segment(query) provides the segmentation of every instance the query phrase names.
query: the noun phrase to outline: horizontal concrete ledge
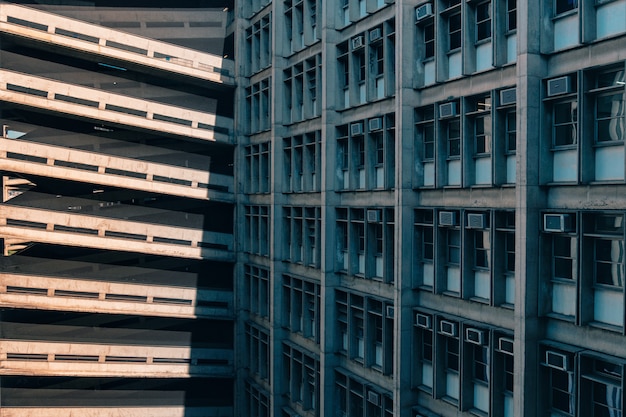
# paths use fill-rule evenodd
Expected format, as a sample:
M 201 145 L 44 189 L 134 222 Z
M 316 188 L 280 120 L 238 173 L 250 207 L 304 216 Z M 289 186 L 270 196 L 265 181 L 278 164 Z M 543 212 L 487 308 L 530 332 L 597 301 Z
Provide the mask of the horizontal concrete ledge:
M 39 144 L 30 141 L 5 139 L 0 142 L 0 157 L 4 171 L 6 171 L 106 185 L 114 184 L 120 187 L 198 199 L 228 202 L 234 201 L 233 189 L 234 185 L 233 177 L 209 172 L 139 160 L 65 148 L 59 146 Z
M 51 407 L 47 408 L 39 407 L 10 407 L 2 406 L 1 417 L 78 417 L 152 417 L 233 417 L 233 407 L 187 407 L 183 405 L 177 407 L 169 406 L 165 406 L 147 407 L 143 406 L 123 407 L 118 406 L 102 407 L 90 407 L 86 408 L 76 407 L 65 407 L 61 405 L 57 407 Z M 37 396 L 39 392 L 34 392 L 30 394 Z M 118 400 L 113 398 L 110 402 L 114 403 Z
M 234 123 L 232 119 L 212 114 L 117 94 L 110 93 L 97 89 L 79 86 L 7 70 L 0 70 L 0 100 L 20 105 L 57 112 L 119 125 L 131 126 L 137 128 L 225 144 L 232 144 L 234 140 L 232 136 Z
M 17 5 L 3 4 L 0 7 L 0 31 L 6 33 L 60 46 L 108 58 L 125 61 L 212 82 L 217 84 L 234 85 L 234 62 L 225 58 L 160 41 L 65 17 L 55 14 Z

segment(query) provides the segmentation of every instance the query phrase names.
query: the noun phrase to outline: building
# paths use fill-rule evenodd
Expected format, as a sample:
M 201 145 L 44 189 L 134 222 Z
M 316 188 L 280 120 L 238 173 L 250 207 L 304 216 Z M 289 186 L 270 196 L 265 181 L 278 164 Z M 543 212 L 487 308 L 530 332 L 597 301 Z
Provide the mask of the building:
M 232 53 L 232 15 L 226 2 L 178 1 L 174 7 L 166 2 L 151 2 L 151 9 L 132 1 L 53 2 L 26 1 L 0 3 L 0 118 L 3 126 L 1 157 L 3 196 L 0 212 L 0 229 L 4 254 L 0 269 L 0 416 L 233 416 L 235 367 L 233 270 L 235 258 L 233 219 L 235 196 L 233 168 L 233 126 L 234 62 L 223 57 Z
M 238 124 L 238 209 L 237 285 L 245 299 L 237 316 L 244 349 L 243 367 L 238 370 L 238 392 L 246 392 L 244 415 L 257 416 L 618 416 L 624 411 L 624 307 L 625 123 L 626 1 L 399 0 L 251 0 L 238 3 L 237 114 L 250 123 Z
M 286 417 L 621 416 L 625 407 L 624 217 L 626 213 L 626 110 L 626 0 L 518 2 L 514 0 L 246 0 L 234 2 L 180 0 L 174 10 L 165 1 L 145 10 L 131 1 L 89 2 L 87 7 L 2 3 L 0 59 L 3 142 L 4 197 L 0 209 L 5 250 L 2 265 L 1 415 L 31 415 L 33 404 L 46 416 L 88 405 L 96 415 L 150 415 Z

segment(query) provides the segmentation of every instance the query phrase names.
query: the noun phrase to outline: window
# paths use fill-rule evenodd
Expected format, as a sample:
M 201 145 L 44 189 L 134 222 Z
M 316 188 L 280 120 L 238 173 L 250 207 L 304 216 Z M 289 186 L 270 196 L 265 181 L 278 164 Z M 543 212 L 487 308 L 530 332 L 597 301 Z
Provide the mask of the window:
M 244 148 L 246 169 L 246 176 L 248 180 L 244 185 L 246 193 L 268 193 L 270 190 L 270 154 L 271 142 L 265 142 L 258 144 L 253 144 L 249 145 Z
M 433 210 L 415 210 L 415 245 L 417 252 L 415 258 L 417 260 L 416 271 L 416 282 L 418 286 L 423 286 L 432 289 L 434 286 L 434 279 L 435 271 L 434 267 L 435 253 L 434 230 L 434 217 Z
M 544 235 L 549 258 L 549 272 L 552 290 L 550 303 L 551 307 L 551 312 L 557 314 L 557 317 L 572 320 L 575 318 L 577 309 L 578 253 L 578 240 L 575 235 L 576 227 L 575 228 L 576 217 L 574 213 L 562 213 L 560 214 L 544 214 L 544 220 L 546 216 L 553 216 L 557 219 L 562 219 L 563 225 L 568 227 L 562 227 L 563 232 L 551 232 Z
M 578 7 L 578 0 L 555 0 L 555 14 L 558 15 L 562 14 L 569 11 L 574 10 Z
M 433 19 L 430 19 L 429 23 L 426 23 L 423 27 L 423 34 L 424 52 L 423 59 L 429 59 L 434 58 L 435 54 L 435 35 L 434 24 Z
M 458 326 L 458 322 L 451 322 L 443 320 L 439 322 L 439 335 L 443 350 L 442 360 L 443 370 L 443 377 L 445 381 L 444 388 L 444 398 L 458 405 L 460 390 L 460 342 L 456 334 Z M 448 331 L 448 329 L 454 329 L 454 331 Z
M 573 361 L 574 357 L 571 353 L 556 349 L 550 346 L 546 346 L 541 349 L 542 367 L 542 379 L 546 382 L 548 390 L 543 394 L 544 398 L 543 402 L 545 410 L 553 415 L 575 416 L 575 385 L 573 367 Z
M 516 243 L 515 234 L 515 212 L 511 211 L 505 212 L 496 212 L 496 239 L 494 243 L 494 250 L 495 252 L 493 265 L 494 267 L 494 304 L 508 307 L 512 307 L 515 303 L 515 247 Z
M 393 414 L 393 402 L 390 394 L 384 392 L 373 384 L 355 376 L 348 376 L 350 372 L 340 369 L 335 372 L 335 384 L 336 400 L 338 415 L 344 417 L 391 417 Z
M 320 284 L 285 274 L 283 277 L 283 285 L 284 303 L 285 311 L 283 315 L 285 320 L 284 325 L 293 333 L 299 333 L 306 338 L 319 342 L 320 320 Z
M 561 147 L 575 145 L 577 142 L 577 126 L 578 122 L 577 107 L 577 100 L 570 100 L 554 104 L 553 116 L 554 118 L 553 127 L 553 147 Z
M 245 231 L 246 235 L 245 244 L 245 251 L 248 253 L 264 256 L 269 254 L 269 206 L 245 206 Z
M 624 302 L 623 298 L 624 278 L 624 238 L 623 215 L 609 214 L 590 214 L 585 219 L 585 248 L 587 255 L 584 259 L 591 261 L 591 271 L 589 271 L 593 277 L 593 319 L 597 322 L 622 328 L 624 323 Z M 588 269 L 588 263 L 584 266 Z
M 434 364 L 433 338 L 434 334 L 432 328 L 433 316 L 427 313 L 416 312 L 414 326 L 414 347 L 412 350 L 416 356 L 416 367 L 414 370 L 413 385 L 419 389 L 433 394 L 434 378 L 434 371 L 433 362 Z
M 435 161 L 436 153 L 435 130 L 435 123 L 434 106 L 430 105 L 422 108 L 416 109 L 415 114 L 416 121 L 415 128 L 415 145 L 416 159 L 422 162 L 421 166 L 416 163 L 416 185 L 431 186 L 435 186 Z
M 456 158 L 460 157 L 461 153 L 461 138 L 460 121 L 458 118 L 450 121 L 446 123 L 446 130 L 447 150 L 449 158 Z
M 581 406 L 580 415 L 592 417 L 602 416 L 617 417 L 622 416 L 623 408 L 622 388 L 623 368 L 622 364 L 615 363 L 607 359 L 601 358 L 583 357 L 581 360 L 582 378 L 581 385 L 582 383 L 581 392 L 588 392 L 589 401 L 581 401 Z
M 248 367 L 249 371 L 264 380 L 269 380 L 270 361 L 269 346 L 269 334 L 267 330 L 252 324 L 246 324 L 246 330 L 248 362 Z
M 285 182 L 284 192 L 314 192 L 319 191 L 320 187 L 321 151 L 321 131 L 316 131 L 283 139 Z
M 248 292 L 248 311 L 249 311 L 262 317 L 269 317 L 269 270 L 265 268 L 251 265 L 244 265 L 244 275 Z
M 269 408 L 269 394 L 267 393 L 255 384 L 246 381 L 245 385 L 246 389 L 246 406 L 247 414 L 251 417 L 270 417 Z
M 320 244 L 321 234 L 321 216 L 319 207 L 284 207 L 284 215 L 286 235 L 285 238 L 285 260 L 295 263 L 300 263 L 315 268 L 319 267 L 321 246 Z
M 473 340 L 469 343 L 469 337 L 466 337 L 465 350 L 466 359 L 471 365 L 471 373 L 472 399 L 471 403 L 473 409 L 483 413 L 488 413 L 490 401 L 489 386 L 491 377 L 490 372 L 490 365 L 489 332 L 477 329 L 467 328 L 466 331 L 476 335 L 480 335 L 480 341 Z
M 505 115 L 506 133 L 506 154 L 514 154 L 516 151 L 516 110 L 514 109 L 512 110 L 508 110 Z
M 480 3 L 475 7 L 476 23 L 476 42 L 487 40 L 491 38 L 491 2 L 486 2 Z
M 506 0 L 507 7 L 506 11 L 507 17 L 507 25 L 506 27 L 507 31 L 511 31 L 516 30 L 517 26 L 517 0 Z
M 254 74 L 269 66 L 271 62 L 271 35 L 270 31 L 271 23 L 271 13 L 266 14 L 268 15 L 263 16 L 252 25 L 246 29 L 246 45 L 248 61 L 247 74 L 250 75 Z
M 270 118 L 271 114 L 270 110 L 271 94 L 270 88 L 271 82 L 271 77 L 270 77 L 252 85 L 246 89 L 246 98 L 247 112 L 250 117 L 249 133 L 254 134 L 270 128 Z
M 460 11 L 449 15 L 448 18 L 448 51 L 453 51 L 457 49 L 461 48 L 462 42 L 462 34 L 461 30 L 462 28 L 461 19 L 461 15 Z
M 319 408 L 319 361 L 313 355 L 290 343 L 283 343 L 283 368 L 287 389 L 286 395 L 291 403 L 299 403 L 304 410 L 315 410 Z

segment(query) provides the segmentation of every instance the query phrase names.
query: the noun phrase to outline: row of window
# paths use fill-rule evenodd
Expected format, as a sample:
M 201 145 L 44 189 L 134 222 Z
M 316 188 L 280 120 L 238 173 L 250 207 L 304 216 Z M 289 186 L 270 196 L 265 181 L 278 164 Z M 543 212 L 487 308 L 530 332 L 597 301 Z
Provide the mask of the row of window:
M 625 239 L 624 212 L 559 212 L 561 213 L 543 213 L 543 232 L 541 238 L 541 275 L 544 279 L 547 289 L 543 305 L 549 306 L 542 313 L 572 321 L 579 325 L 599 325 L 607 329 L 624 332 L 625 303 L 624 283 L 625 265 L 624 246 Z
M 622 416 L 625 405 L 623 396 L 624 388 L 624 359 L 602 355 L 592 351 L 582 351 L 581 349 L 546 341 L 541 344 L 539 353 L 540 365 L 540 378 L 542 382 L 538 391 L 542 415 L 556 415 L 566 417 L 615 417 Z
M 286 397 L 289 402 L 291 407 L 297 412 L 302 412 L 304 415 L 319 416 L 320 385 L 320 360 L 312 354 L 304 351 L 295 344 L 287 343 L 283 343 L 283 362 L 282 367 L 283 377 L 283 381 L 286 387 Z
M 394 348 L 393 334 L 394 310 L 392 302 L 358 294 L 336 290 L 335 295 L 336 299 L 337 343 L 336 349 L 339 354 L 360 365 L 377 371 L 387 375 L 393 373 L 392 363 Z
M 244 229 L 243 248 L 246 253 L 263 256 L 269 256 L 270 228 L 270 207 L 266 205 L 250 205 L 244 207 L 244 214 L 245 220 Z
M 284 255 L 282 259 L 293 263 L 297 263 L 316 268 L 320 267 L 321 245 L 321 211 L 320 207 L 283 207 L 284 227 L 283 235 L 284 251 Z
M 390 189 L 395 186 L 395 114 L 388 114 L 383 116 L 361 120 L 337 127 L 337 141 L 336 190 L 361 190 Z
M 286 50 L 286 55 L 296 52 L 319 40 L 320 36 L 318 29 L 321 25 L 322 8 L 323 2 L 320 0 L 283 0 L 284 12 L 284 18 L 285 26 L 283 42 L 285 43 Z
M 457 318 L 439 316 L 423 311 L 415 311 L 413 349 L 414 355 L 412 383 L 413 388 L 419 390 L 456 407 L 460 410 L 466 410 L 481 416 L 494 415 L 513 417 L 513 336 L 506 332 L 485 327 L 481 324 L 461 321 Z
M 246 88 L 246 104 L 248 119 L 248 124 L 247 128 L 249 133 L 256 133 L 270 129 L 271 115 L 271 77 L 268 77 Z
M 415 109 L 415 144 L 414 148 L 416 164 L 414 183 L 416 187 L 451 187 L 488 186 L 514 184 L 516 180 L 516 89 L 512 88 L 480 95 L 463 98 Z
M 304 120 L 316 117 L 321 114 L 321 89 L 319 85 L 321 80 L 321 54 L 317 54 L 284 70 L 284 107 L 285 115 L 284 119 L 287 124 Z
M 489 211 L 416 209 L 414 213 L 415 259 L 415 286 L 423 290 L 471 300 L 498 306 L 513 307 L 515 298 L 515 213 L 511 211 Z
M 336 268 L 340 273 L 352 275 L 362 278 L 379 280 L 390 283 L 394 281 L 394 212 L 392 208 L 377 209 L 355 208 L 336 208 L 336 235 L 337 239 Z
M 254 74 L 270 66 L 272 57 L 272 42 L 271 38 L 272 14 L 269 13 L 257 19 L 250 27 L 245 30 L 246 42 L 245 55 L 246 59 L 244 63 L 246 65 L 245 72 L 248 76 Z
M 542 136 L 550 139 L 542 143 L 542 151 L 545 157 L 540 160 L 545 163 L 541 173 L 543 183 L 557 182 L 586 183 L 597 181 L 625 181 L 625 166 L 624 139 L 626 135 L 625 87 L 626 81 L 624 61 L 614 66 L 568 74 L 545 80 L 544 85 L 545 97 L 544 101 L 546 120 Z
M 542 43 L 544 47 L 543 52 L 548 53 L 603 39 L 625 33 L 626 29 L 626 0 L 598 0 L 587 2 L 580 2 L 576 0 L 553 0 L 544 2 L 543 14 L 553 17 L 552 23 L 543 34 Z
M 286 274 L 283 274 L 283 306 L 284 310 L 281 318 L 283 326 L 287 328 L 292 334 L 298 334 L 319 344 L 320 338 L 320 307 L 321 299 L 319 283 Z
M 352 22 L 356 22 L 362 19 L 369 14 L 374 13 L 388 4 L 393 3 L 393 0 L 339 0 L 337 3 L 340 8 L 335 16 L 338 16 L 337 27 L 341 28 L 349 26 Z
M 335 389 L 337 413 L 338 417 L 393 417 L 393 399 L 391 393 L 387 392 L 363 379 L 357 377 L 342 369 L 335 370 Z
M 382 24 L 367 31 L 353 36 L 346 40 L 337 44 L 338 62 L 338 75 L 340 91 L 338 92 L 337 103 L 339 108 L 347 108 L 393 96 L 395 92 L 395 19 L 391 19 Z
M 516 58 L 517 0 L 477 0 L 465 2 L 458 0 L 436 0 L 421 4 L 415 9 L 417 53 L 420 77 L 416 79 L 416 86 L 427 85 L 479 71 L 482 71 L 514 62 Z

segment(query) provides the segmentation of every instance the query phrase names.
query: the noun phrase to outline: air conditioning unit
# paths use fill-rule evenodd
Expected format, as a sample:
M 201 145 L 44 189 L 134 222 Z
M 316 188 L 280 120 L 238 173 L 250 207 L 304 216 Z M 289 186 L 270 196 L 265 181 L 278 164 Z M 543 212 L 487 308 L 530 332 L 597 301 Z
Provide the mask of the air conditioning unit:
M 498 347 L 499 351 L 507 353 L 513 355 L 514 347 L 514 342 L 511 338 L 500 337 L 498 341 Z
M 485 343 L 485 333 L 484 331 L 472 328 L 467 328 L 466 330 L 465 337 L 465 341 L 473 344 L 480 345 L 484 345 Z
M 368 402 L 372 403 L 375 405 L 379 406 L 380 404 L 380 394 L 377 393 L 373 391 L 368 391 L 368 395 L 367 396 Z
M 545 213 L 544 216 L 544 224 L 543 224 L 545 232 L 568 232 L 572 230 L 572 226 L 571 215 L 567 214 L 557 214 Z
M 395 310 L 394 306 L 390 305 L 386 306 L 386 318 L 393 319 L 395 315 Z
M 419 22 L 433 15 L 432 7 L 432 3 L 426 3 L 417 7 L 415 11 L 416 17 L 416 21 Z
M 376 29 L 372 29 L 369 33 L 369 38 L 370 42 L 373 42 L 378 40 L 382 38 L 382 32 L 381 28 L 374 28 Z
M 352 123 L 350 126 L 350 132 L 352 136 L 362 135 L 363 133 L 363 124 L 360 122 L 356 123 Z
M 548 80 L 547 88 L 547 95 L 551 97 L 552 96 L 566 94 L 571 92 L 571 86 L 570 77 L 564 76 Z
M 484 214 L 469 213 L 467 216 L 467 228 L 470 229 L 485 229 L 487 226 L 486 215 Z
M 380 210 L 367 210 L 366 213 L 366 218 L 368 223 L 377 223 L 381 221 L 381 215 Z
M 455 116 L 457 111 L 456 106 L 456 102 L 451 102 L 447 103 L 441 104 L 439 106 L 439 112 L 440 118 L 443 118 Z
M 416 313 L 415 320 L 415 322 L 416 326 L 427 329 L 431 329 L 431 317 L 427 315 L 419 313 Z
M 360 36 L 355 36 L 351 41 L 352 48 L 353 50 L 358 49 L 364 46 L 364 39 L 363 35 L 358 35 Z
M 456 337 L 458 333 L 457 332 L 457 325 L 454 323 L 445 320 L 441 320 L 439 324 L 439 332 L 444 335 L 454 337 Z
M 376 131 L 382 129 L 382 117 L 379 117 L 375 118 L 369 119 L 368 123 L 369 131 L 370 132 Z
M 510 89 L 502 90 L 500 92 L 500 105 L 504 106 L 505 105 L 509 105 L 516 104 L 516 88 L 508 88 Z
M 439 226 L 455 226 L 456 224 L 456 212 L 442 211 L 440 212 L 439 213 Z
M 565 371 L 569 370 L 569 364 L 568 357 L 564 354 L 548 350 L 545 353 L 545 364 L 550 367 L 556 369 Z

